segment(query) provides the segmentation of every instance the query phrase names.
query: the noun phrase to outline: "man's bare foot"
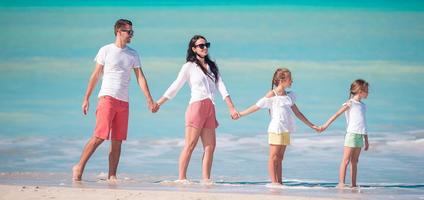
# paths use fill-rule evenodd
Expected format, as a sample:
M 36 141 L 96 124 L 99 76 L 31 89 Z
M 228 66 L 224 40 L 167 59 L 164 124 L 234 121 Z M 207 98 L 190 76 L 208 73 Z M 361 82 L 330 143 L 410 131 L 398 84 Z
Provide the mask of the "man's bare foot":
M 82 173 L 81 167 L 78 166 L 78 165 L 74 165 L 76 166 L 73 166 L 72 171 L 72 180 L 75 181 L 81 181 Z
M 337 183 L 339 184 L 336 186 L 336 188 L 343 189 L 345 188 L 345 184 L 341 183 Z

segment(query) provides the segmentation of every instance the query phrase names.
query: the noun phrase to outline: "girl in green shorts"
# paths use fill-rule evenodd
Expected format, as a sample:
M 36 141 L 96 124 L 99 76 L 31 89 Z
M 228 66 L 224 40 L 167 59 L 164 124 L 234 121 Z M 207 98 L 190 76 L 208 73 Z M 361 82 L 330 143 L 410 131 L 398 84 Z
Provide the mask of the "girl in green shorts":
M 340 165 L 339 174 L 339 182 L 338 187 L 343 188 L 345 185 L 345 180 L 346 170 L 349 163 L 351 163 L 351 186 L 356 188 L 357 165 L 361 150 L 365 143 L 364 151 L 367 151 L 369 146 L 368 141 L 367 131 L 367 127 L 365 115 L 366 111 L 366 105 L 360 100 L 367 98 L 368 94 L 368 88 L 369 84 L 365 80 L 357 79 L 351 84 L 349 100 L 332 116 L 328 120 L 324 125 L 320 127 L 320 131 L 324 131 L 334 120 L 344 112 L 346 117 L 347 123 L 347 132 L 345 137 L 343 158 Z

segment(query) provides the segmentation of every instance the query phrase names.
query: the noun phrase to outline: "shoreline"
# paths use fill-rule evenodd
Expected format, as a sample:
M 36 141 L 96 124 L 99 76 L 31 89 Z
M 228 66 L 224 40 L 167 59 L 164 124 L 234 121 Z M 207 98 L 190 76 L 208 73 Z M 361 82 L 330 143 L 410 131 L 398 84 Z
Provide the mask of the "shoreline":
M 319 200 L 340 199 L 340 197 L 322 197 L 298 196 L 271 194 L 251 194 L 229 193 L 203 192 L 181 191 L 152 190 L 140 189 L 135 190 L 127 189 L 116 189 L 94 188 L 57 187 L 55 186 L 34 186 L 8 185 L 0 184 L 0 199 L 12 199 L 16 200 L 25 199 L 31 199 L 35 200 L 50 199 L 68 200 L 79 199 L 92 199 L 113 200 L 136 199 L 163 200 L 168 199 L 179 200 L 188 199 L 205 200 L 222 199 L 245 200 L 303 200 L 310 199 Z M 342 199 L 351 199 L 346 197 Z
M 356 188 L 348 188 L 340 189 L 335 187 L 336 183 L 328 182 L 320 182 L 300 180 L 287 180 L 282 187 L 270 187 L 267 181 L 251 182 L 233 180 L 231 181 L 218 181 L 213 184 L 202 184 L 198 180 L 194 180 L 189 184 L 177 184 L 173 181 L 175 177 L 163 177 L 128 175 L 121 174 L 122 179 L 120 179 L 116 182 L 108 182 L 103 175 L 87 174 L 83 182 L 73 182 L 70 177 L 69 173 L 18 172 L 11 173 L 3 172 L 0 175 L 0 200 L 5 199 L 56 199 L 60 200 L 75 199 L 111 199 L 115 200 L 132 199 L 156 199 L 160 200 L 167 199 L 180 200 L 184 199 L 199 200 L 215 200 L 219 199 L 250 200 L 299 199 L 297 200 L 312 199 L 373 199 L 377 200 L 394 199 L 424 199 L 424 184 L 420 183 L 413 184 L 389 183 L 360 183 L 360 187 Z
M 228 180 L 219 180 L 211 184 L 203 184 L 196 179 L 191 180 L 189 184 L 177 184 L 173 181 L 175 177 L 166 177 L 146 176 L 130 174 L 121 174 L 117 182 L 110 182 L 106 180 L 106 174 L 102 173 L 98 174 L 86 174 L 86 179 L 80 182 L 73 182 L 69 173 L 51 172 L 0 172 L 0 200 L 5 199 L 90 199 L 94 198 L 101 199 L 160 199 L 171 199 L 175 200 L 188 199 L 196 200 L 229 199 L 242 200 L 246 199 L 257 200 L 267 199 L 271 200 L 276 199 L 364 199 L 370 199 L 381 200 L 390 198 L 395 199 L 424 199 L 424 183 L 359 183 L 360 187 L 356 188 L 336 188 L 336 183 L 322 181 L 302 180 L 288 179 L 282 187 L 273 187 L 268 185 L 268 181 L 241 181 L 236 179 Z

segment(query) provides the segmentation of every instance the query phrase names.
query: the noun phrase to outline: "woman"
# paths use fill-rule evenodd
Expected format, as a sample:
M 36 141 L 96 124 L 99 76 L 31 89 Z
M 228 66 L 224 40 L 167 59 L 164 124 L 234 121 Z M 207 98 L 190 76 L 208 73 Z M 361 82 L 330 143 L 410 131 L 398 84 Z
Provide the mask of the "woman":
M 232 118 L 236 120 L 239 116 L 228 93 L 219 73 L 216 63 L 209 58 L 208 51 L 210 44 L 202 35 L 195 35 L 190 40 L 187 51 L 186 62 L 182 67 L 176 79 L 167 90 L 164 94 L 157 102 L 159 106 L 163 105 L 166 101 L 175 97 L 178 92 L 187 80 L 191 89 L 191 98 L 186 113 L 185 145 L 181 153 L 179 160 L 179 178 L 177 182 L 188 183 L 186 173 L 191 156 L 200 136 L 203 146 L 204 152 L 202 162 L 202 177 L 204 182 L 210 182 L 210 175 L 214 151 L 216 144 L 216 129 L 218 125 L 215 114 L 214 101 L 216 90 L 220 92 L 228 107 Z

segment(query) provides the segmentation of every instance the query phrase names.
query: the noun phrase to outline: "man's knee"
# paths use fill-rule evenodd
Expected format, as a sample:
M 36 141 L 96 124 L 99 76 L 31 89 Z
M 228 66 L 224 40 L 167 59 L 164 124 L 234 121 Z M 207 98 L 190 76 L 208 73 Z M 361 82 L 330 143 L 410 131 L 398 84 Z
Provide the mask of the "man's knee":
M 93 136 L 91 140 L 91 143 L 96 146 L 101 145 L 99 144 L 103 143 L 104 139 L 94 136 Z
M 122 143 L 122 141 L 120 140 L 112 140 L 111 143 L 111 152 L 118 151 L 120 151 Z

